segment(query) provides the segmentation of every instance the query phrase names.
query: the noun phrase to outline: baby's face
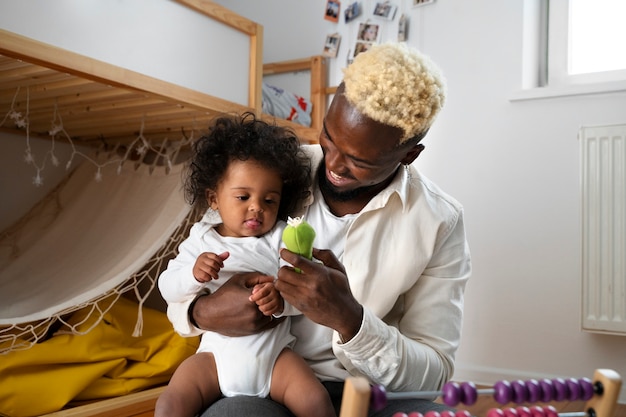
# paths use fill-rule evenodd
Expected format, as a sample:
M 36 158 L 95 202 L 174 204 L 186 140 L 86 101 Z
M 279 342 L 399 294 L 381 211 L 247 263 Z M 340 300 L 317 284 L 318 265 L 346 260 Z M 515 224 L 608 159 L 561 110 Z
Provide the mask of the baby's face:
M 277 171 L 263 166 L 253 160 L 243 161 L 236 160 L 231 162 L 224 177 L 209 202 L 212 208 L 219 210 L 223 223 L 217 229 L 218 233 L 224 236 L 241 237 L 260 236 L 268 232 L 275 225 L 279 209 L 283 182 Z

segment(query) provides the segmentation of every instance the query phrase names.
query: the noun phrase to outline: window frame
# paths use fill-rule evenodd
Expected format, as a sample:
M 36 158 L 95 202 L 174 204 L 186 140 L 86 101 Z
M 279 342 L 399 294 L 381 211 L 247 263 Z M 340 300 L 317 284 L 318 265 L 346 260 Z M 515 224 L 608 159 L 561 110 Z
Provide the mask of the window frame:
M 570 75 L 568 69 L 569 31 L 569 0 L 524 0 L 522 70 L 522 89 L 512 95 L 511 101 L 519 100 L 576 95 L 601 94 L 626 91 L 626 70 L 610 71 Z

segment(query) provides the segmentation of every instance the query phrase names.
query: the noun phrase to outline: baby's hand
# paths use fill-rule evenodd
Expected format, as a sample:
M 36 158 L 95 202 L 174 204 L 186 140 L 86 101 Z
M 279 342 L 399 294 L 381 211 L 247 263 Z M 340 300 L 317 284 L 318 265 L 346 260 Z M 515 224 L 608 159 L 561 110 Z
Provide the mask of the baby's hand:
M 224 252 L 218 255 L 210 252 L 205 252 L 198 256 L 193 268 L 193 277 L 199 282 L 208 282 L 212 279 L 218 279 L 218 271 L 224 266 L 223 261 L 229 257 L 229 252 Z
M 252 294 L 249 298 L 250 301 L 256 303 L 259 309 L 264 315 L 268 316 L 282 313 L 284 306 L 282 298 L 272 283 L 268 282 L 269 283 L 258 284 L 253 287 Z

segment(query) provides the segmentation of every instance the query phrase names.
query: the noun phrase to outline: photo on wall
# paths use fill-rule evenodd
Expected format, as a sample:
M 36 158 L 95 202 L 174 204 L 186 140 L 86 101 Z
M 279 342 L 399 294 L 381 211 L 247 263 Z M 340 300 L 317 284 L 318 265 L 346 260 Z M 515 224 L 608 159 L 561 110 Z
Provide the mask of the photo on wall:
M 345 23 L 348 23 L 352 21 L 356 18 L 361 15 L 361 4 L 358 2 L 354 2 L 348 6 L 345 10 L 344 13 L 345 19 Z
M 413 7 L 418 7 L 434 3 L 435 0 L 412 0 Z
M 408 18 L 406 14 L 402 14 L 399 20 L 398 29 L 398 39 L 397 37 L 398 42 L 403 42 L 407 41 L 408 37 Z
M 324 56 L 333 58 L 337 56 L 338 51 L 341 39 L 341 35 L 335 33 L 333 34 L 327 35 L 322 55 Z
M 381 27 L 379 24 L 368 21 L 359 24 L 354 50 L 352 58 L 356 57 L 359 53 L 367 51 L 370 47 L 376 43 L 378 43 L 381 35 Z
M 397 6 L 388 2 L 380 2 L 376 4 L 373 13 L 374 16 L 387 20 L 393 20 L 395 16 L 397 10 Z
M 361 23 L 360 22 L 357 37 L 357 41 L 368 42 L 378 42 L 380 34 L 380 26 L 381 25 L 369 22 Z
M 328 0 L 326 6 L 324 19 L 327 20 L 337 23 L 339 19 L 340 9 L 340 1 L 336 0 Z

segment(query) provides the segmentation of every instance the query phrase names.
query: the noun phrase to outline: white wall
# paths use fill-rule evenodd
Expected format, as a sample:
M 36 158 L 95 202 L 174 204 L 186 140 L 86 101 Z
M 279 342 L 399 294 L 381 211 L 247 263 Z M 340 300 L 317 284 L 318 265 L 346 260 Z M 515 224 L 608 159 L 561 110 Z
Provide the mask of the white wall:
M 448 80 L 449 90 L 447 105 L 425 141 L 426 149 L 417 162 L 423 171 L 465 205 L 467 230 L 473 257 L 474 273 L 466 292 L 466 316 L 456 375 L 458 379 L 492 383 L 496 380 L 548 376 L 591 376 L 595 368 L 612 368 L 626 377 L 626 337 L 592 334 L 580 331 L 581 243 L 578 143 L 576 136 L 581 125 L 626 123 L 626 94 L 622 93 L 513 102 L 509 99 L 521 86 L 522 1 L 474 0 L 437 0 L 434 4 L 412 9 L 410 0 L 391 0 L 410 17 L 408 43 L 423 50 L 439 64 Z M 265 26 L 264 61 L 268 62 L 320 54 L 327 34 L 340 32 L 343 36 L 338 57 L 331 63 L 331 82 L 336 84 L 356 34 L 354 26 L 365 19 L 357 19 L 351 25 L 331 23 L 323 19 L 325 0 L 219 0 L 227 7 Z M 394 39 L 397 19 L 385 28 L 386 39 Z M 371 13 L 374 1 L 363 0 L 366 17 Z M 626 402 L 624 388 L 620 400 Z M 11 158 L 19 161 L 21 154 Z
M 626 336 L 612 336 L 587 333 L 580 330 L 581 247 L 578 130 L 581 125 L 626 123 L 626 93 L 511 102 L 510 98 L 521 88 L 522 1 L 474 0 L 437 0 L 434 4 L 412 9 L 410 0 L 391 0 L 410 17 L 408 43 L 430 55 L 441 67 L 448 80 L 449 92 L 446 107 L 425 140 L 426 150 L 417 161 L 421 169 L 464 204 L 467 230 L 473 257 L 474 272 L 466 293 L 465 322 L 456 375 L 459 379 L 490 383 L 503 379 L 555 376 L 590 377 L 596 368 L 612 368 L 626 377 Z M 367 15 L 350 23 L 333 23 L 323 20 L 326 0 L 268 0 L 261 2 L 242 0 L 219 0 L 231 9 L 264 25 L 265 31 L 265 61 L 294 58 L 321 53 L 326 35 L 335 32 L 343 34 L 338 57 L 331 64 L 331 81 L 336 84 L 356 35 L 355 25 L 371 17 L 374 1 L 361 1 Z M 397 18 L 386 26 L 385 39 L 395 40 Z M 626 392 L 623 388 L 620 401 L 626 402 Z
M 56 0 L 52 2 L 44 0 L 5 0 L 0 5 L 0 28 L 94 58 L 177 84 L 243 104 L 247 104 L 248 90 L 248 57 L 247 53 L 231 54 L 232 50 L 249 50 L 249 40 L 248 36 L 219 23 L 172 0 L 135 0 L 131 1 L 91 0 Z M 215 77 L 238 79 L 230 85 L 214 82 Z

